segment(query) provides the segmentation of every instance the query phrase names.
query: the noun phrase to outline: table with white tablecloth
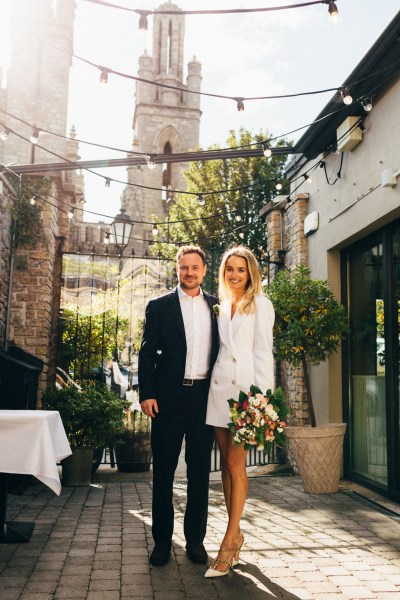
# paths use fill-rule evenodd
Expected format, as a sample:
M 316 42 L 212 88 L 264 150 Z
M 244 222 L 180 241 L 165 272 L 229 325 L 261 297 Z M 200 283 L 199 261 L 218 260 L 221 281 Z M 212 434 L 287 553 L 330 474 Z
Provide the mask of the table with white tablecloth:
M 7 485 L 7 474 L 29 474 L 34 476 L 59 495 L 61 491 L 61 485 L 57 466 L 58 462 L 72 453 L 65 432 L 60 416 L 57 411 L 15 410 L 0 410 L 0 543 L 9 542 L 28 541 L 34 528 L 34 524 L 18 522 L 11 523 L 6 521 Z

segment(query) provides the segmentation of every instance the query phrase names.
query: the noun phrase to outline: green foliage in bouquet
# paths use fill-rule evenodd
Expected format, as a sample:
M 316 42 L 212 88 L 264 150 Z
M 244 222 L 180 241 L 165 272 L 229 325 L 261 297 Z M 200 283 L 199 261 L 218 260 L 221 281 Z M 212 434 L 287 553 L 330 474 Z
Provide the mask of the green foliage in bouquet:
M 231 420 L 228 424 L 230 431 L 234 434 L 232 442 L 238 445 L 244 443 L 245 450 L 249 450 L 255 446 L 266 453 L 270 450 L 273 443 L 280 447 L 284 446 L 286 439 L 285 430 L 286 424 L 285 420 L 289 409 L 281 388 L 277 388 L 273 393 L 269 388 L 264 395 L 257 386 L 251 384 L 249 393 L 240 391 L 238 399 L 228 399 Z

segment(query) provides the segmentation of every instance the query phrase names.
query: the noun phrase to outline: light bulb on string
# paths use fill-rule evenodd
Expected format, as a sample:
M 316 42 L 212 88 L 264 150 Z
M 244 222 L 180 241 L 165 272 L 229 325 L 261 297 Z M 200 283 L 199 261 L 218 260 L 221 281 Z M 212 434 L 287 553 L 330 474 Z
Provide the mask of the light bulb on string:
M 353 101 L 353 99 L 349 92 L 350 91 L 346 88 L 344 88 L 340 91 L 343 102 L 346 105 L 350 105 Z
M 67 214 L 68 214 L 68 218 L 71 219 L 73 218 L 75 209 L 72 207 L 70 207 Z
M 329 16 L 333 23 L 337 23 L 338 21 L 339 16 L 339 12 L 335 2 L 332 0 L 325 0 L 325 3 L 328 4 L 328 10 Z
M 202 194 L 198 194 L 198 203 L 200 206 L 204 206 L 205 204 L 205 200 L 203 195 Z
M 312 179 L 309 175 L 305 173 L 303 176 L 305 180 L 308 184 L 311 184 L 312 183 Z
M 152 234 L 155 236 L 157 236 L 159 232 L 157 226 L 157 224 L 155 223 L 153 223 Z
M 154 155 L 150 155 L 146 157 L 146 159 L 147 165 L 150 170 L 154 170 L 156 166 L 155 159 Z
M 244 234 L 245 233 L 241 232 L 240 231 L 239 236 L 241 239 L 244 239 Z
M 35 206 L 37 201 L 37 195 L 35 194 L 31 197 L 30 202 L 30 204 L 33 206 Z
M 38 128 L 34 127 L 34 128 L 30 137 L 30 142 L 33 144 L 37 144 L 37 143 L 39 139 L 39 134 L 40 132 Z
M 275 184 L 275 186 L 276 190 L 280 191 L 281 190 L 283 186 L 281 182 L 277 181 Z
M 107 177 L 105 179 L 105 184 L 104 184 L 106 188 L 110 188 L 111 183 L 111 179 Z
M 132 246 L 131 253 L 131 258 L 134 258 L 135 256 L 135 251 L 133 247 Z
M 242 218 L 240 214 L 236 214 L 235 219 L 235 220 L 239 222 L 240 220 L 241 222 Z
M 101 67 L 100 79 L 100 83 L 105 84 L 109 83 L 108 82 L 108 77 L 109 71 L 107 68 Z
M 110 234 L 108 231 L 105 235 L 104 240 L 104 244 L 108 245 L 110 242 Z
M 11 132 L 9 128 L 5 128 L 0 134 L 0 140 L 5 141 L 8 139 L 9 135 Z
M 244 104 L 243 102 L 244 98 L 240 97 L 234 97 L 236 98 L 232 98 L 237 102 L 237 110 L 240 112 L 244 111 Z
M 270 147 L 269 147 L 267 143 L 263 144 L 263 152 L 264 156 L 268 158 L 272 156 L 272 151 Z
M 147 31 L 148 29 L 148 15 L 151 14 L 150 11 L 140 11 L 138 10 L 139 15 L 139 22 L 138 26 L 140 31 Z
M 370 97 L 366 97 L 361 100 L 361 103 L 363 108 L 366 112 L 370 112 L 372 109 L 372 100 Z

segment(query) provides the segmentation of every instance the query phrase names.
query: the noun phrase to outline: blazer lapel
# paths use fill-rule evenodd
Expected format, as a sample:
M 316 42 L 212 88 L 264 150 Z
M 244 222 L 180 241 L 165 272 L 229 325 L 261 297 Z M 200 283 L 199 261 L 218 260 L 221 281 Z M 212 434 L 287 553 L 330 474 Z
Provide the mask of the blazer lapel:
M 232 333 L 232 321 L 230 316 L 231 314 L 231 303 L 228 301 L 224 301 L 221 306 L 221 310 L 220 310 L 218 327 L 220 336 L 223 341 L 228 348 L 234 353 L 234 349 Z
M 177 325 L 178 329 L 184 340 L 186 345 L 186 339 L 183 319 L 180 304 L 177 288 L 171 292 L 169 298 L 169 302 L 171 313 Z

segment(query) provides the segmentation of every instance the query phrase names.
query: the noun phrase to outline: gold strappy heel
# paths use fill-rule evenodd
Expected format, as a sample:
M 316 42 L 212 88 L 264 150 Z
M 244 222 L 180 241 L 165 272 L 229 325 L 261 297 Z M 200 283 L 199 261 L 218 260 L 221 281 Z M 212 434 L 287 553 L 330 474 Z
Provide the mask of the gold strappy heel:
M 239 563 L 239 558 L 240 560 L 239 554 L 242 546 L 244 542 L 244 537 L 241 531 L 239 531 L 238 535 L 235 542 L 236 550 L 235 554 L 232 560 L 232 566 L 237 566 Z
M 219 551 L 216 559 L 214 563 L 213 567 L 208 568 L 204 576 L 207 578 L 219 577 L 227 575 L 232 566 L 235 554 L 233 556 L 229 561 L 225 561 L 220 558 L 220 552 L 236 552 L 237 548 L 236 543 L 234 548 L 229 548 L 221 547 Z M 217 565 L 227 565 L 226 571 L 221 571 L 216 569 Z

